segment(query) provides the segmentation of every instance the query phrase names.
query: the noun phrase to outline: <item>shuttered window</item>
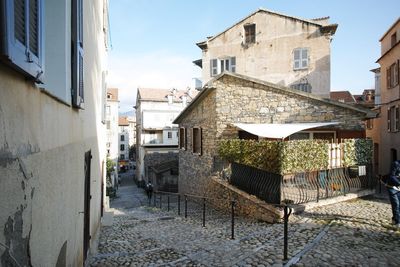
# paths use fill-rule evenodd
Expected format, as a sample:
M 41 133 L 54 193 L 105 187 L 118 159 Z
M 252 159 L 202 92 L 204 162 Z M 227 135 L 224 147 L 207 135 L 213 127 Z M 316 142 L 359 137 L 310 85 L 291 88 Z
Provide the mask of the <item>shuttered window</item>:
M 72 106 L 83 109 L 84 107 L 84 62 L 83 39 L 83 0 L 72 0 L 72 64 L 72 88 L 71 92 L 72 96 Z
M 43 17 L 42 13 L 43 0 L 3 0 L 0 8 L 0 12 L 6 16 L 1 16 L 0 26 L 4 31 L 4 38 L 1 38 L 0 51 L 2 61 L 21 72 L 26 76 L 37 82 L 41 82 L 43 75 L 43 57 L 42 53 L 43 33 Z
M 210 62 L 210 76 L 216 76 L 218 73 L 218 60 L 216 59 L 211 59 Z
M 304 69 L 308 68 L 308 49 L 306 48 L 298 48 L 294 50 L 294 65 L 293 67 L 295 70 L 300 69 Z
M 244 25 L 245 37 L 245 42 L 246 44 L 255 43 L 256 39 L 256 25 L 254 24 L 247 24 L 249 25 Z

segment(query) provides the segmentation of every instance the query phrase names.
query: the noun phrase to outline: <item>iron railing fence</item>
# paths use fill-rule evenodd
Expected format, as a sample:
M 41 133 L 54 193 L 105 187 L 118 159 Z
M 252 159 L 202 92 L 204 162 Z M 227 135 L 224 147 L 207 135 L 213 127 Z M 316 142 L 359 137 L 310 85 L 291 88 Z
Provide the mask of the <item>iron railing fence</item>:
M 232 173 L 230 179 L 230 183 L 240 189 L 261 199 L 270 204 L 279 204 L 283 202 L 287 203 L 300 204 L 338 196 L 359 191 L 361 190 L 374 188 L 375 182 L 372 178 L 371 172 L 372 170 L 371 166 L 366 166 L 364 171 L 359 171 L 359 166 L 336 168 L 327 170 L 323 170 L 283 175 L 275 174 L 248 166 L 236 163 L 232 163 L 231 167 Z
M 252 195 L 254 195 L 268 203 L 279 204 L 281 203 L 281 192 L 280 188 L 282 176 L 241 164 L 236 163 L 232 163 L 231 167 L 232 173 L 230 179 L 230 183 L 240 189 Z

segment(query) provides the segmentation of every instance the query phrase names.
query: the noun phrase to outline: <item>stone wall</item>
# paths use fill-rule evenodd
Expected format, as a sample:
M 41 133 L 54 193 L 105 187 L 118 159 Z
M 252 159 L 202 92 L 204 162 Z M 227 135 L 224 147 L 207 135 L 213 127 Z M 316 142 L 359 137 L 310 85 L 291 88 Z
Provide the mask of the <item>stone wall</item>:
M 230 184 L 226 181 L 215 176 L 210 178 L 207 188 L 207 195 L 214 206 L 220 209 L 227 211 L 231 211 L 231 200 L 235 200 L 235 212 L 237 215 L 244 216 L 258 220 L 272 223 L 279 222 L 283 216 L 281 209 L 272 205 L 267 204 L 256 197 L 238 189 Z
M 262 82 L 257 82 L 239 77 L 235 75 L 226 74 L 212 82 L 206 90 L 204 99 L 199 101 L 181 118 L 180 127 L 185 127 L 187 131 L 187 150 L 180 150 L 179 157 L 180 170 L 179 185 L 179 192 L 204 195 L 208 193 L 207 188 L 210 182 L 210 178 L 214 173 L 215 167 L 218 157 L 217 153 L 218 141 L 222 139 L 238 137 L 238 129 L 232 125 L 237 122 L 250 123 L 280 123 L 303 122 L 326 122 L 337 121 L 341 124 L 330 127 L 329 130 L 346 130 L 360 132 L 364 131 L 364 124 L 362 120 L 365 117 L 365 113 L 347 107 L 339 103 L 335 104 L 317 97 Z M 203 138 L 203 155 L 192 154 L 192 127 L 201 127 Z

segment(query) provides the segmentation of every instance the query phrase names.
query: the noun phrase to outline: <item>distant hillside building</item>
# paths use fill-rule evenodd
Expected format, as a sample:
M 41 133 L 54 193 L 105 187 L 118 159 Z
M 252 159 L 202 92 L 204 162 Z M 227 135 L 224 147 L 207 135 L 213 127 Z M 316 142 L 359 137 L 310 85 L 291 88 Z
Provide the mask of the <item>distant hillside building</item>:
M 222 32 L 196 44 L 202 51 L 202 58 L 193 62 L 202 68 L 202 81 L 205 85 L 210 79 L 225 71 L 233 72 L 310 93 L 329 99 L 330 85 L 330 44 L 337 28 L 338 24 L 328 24 L 329 17 L 314 19 L 303 19 L 263 9 L 259 9 Z

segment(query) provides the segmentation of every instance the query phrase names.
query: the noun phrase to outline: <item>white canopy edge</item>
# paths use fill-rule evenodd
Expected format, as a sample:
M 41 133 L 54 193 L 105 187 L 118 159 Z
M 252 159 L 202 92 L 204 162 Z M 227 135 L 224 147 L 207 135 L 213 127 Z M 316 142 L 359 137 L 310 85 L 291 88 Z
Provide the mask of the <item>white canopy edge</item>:
M 282 139 L 287 137 L 294 133 L 308 129 L 316 128 L 331 125 L 336 125 L 340 122 L 325 122 L 323 123 L 298 123 L 276 124 L 267 124 L 269 123 L 261 124 L 234 123 L 233 125 L 245 131 L 250 133 L 261 137 Z

